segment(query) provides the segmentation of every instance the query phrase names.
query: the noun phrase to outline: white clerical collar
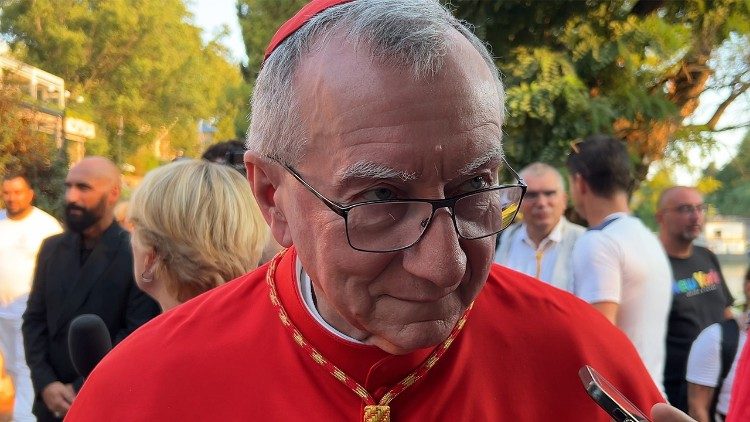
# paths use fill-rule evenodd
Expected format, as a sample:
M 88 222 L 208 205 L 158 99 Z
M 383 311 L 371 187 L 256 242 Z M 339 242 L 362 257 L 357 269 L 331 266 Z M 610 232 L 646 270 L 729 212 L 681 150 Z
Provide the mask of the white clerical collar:
M 315 320 L 317 322 L 328 331 L 340 338 L 357 344 L 364 344 L 364 343 L 341 332 L 324 320 L 314 303 L 312 285 L 311 279 L 305 271 L 298 257 L 296 258 L 296 271 L 298 275 L 297 279 L 298 290 L 302 298 L 306 308 L 310 314 Z

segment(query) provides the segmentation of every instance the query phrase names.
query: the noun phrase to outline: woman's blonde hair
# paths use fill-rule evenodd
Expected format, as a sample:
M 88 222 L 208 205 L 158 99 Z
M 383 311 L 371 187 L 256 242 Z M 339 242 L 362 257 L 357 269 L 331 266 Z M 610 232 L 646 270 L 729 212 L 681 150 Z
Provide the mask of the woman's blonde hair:
M 257 266 L 266 241 L 268 229 L 253 196 L 247 181 L 234 169 L 202 160 L 181 160 L 156 169 L 148 173 L 130 199 L 129 218 L 134 226 L 133 241 L 155 250 L 157 258 L 153 268 L 154 278 L 164 282 L 167 292 L 179 301 L 183 302 L 225 282 L 234 279 Z

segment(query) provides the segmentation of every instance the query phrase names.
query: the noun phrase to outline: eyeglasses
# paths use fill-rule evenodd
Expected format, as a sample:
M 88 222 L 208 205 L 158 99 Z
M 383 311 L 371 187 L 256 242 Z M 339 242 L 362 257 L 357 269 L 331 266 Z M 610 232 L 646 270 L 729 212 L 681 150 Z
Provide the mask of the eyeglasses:
M 531 191 L 527 190 L 523 198 L 529 201 L 534 201 L 538 200 L 542 198 L 552 198 L 558 194 L 558 190 Z
M 570 148 L 572 152 L 576 154 L 580 154 L 580 149 L 579 145 L 583 142 L 583 139 L 578 138 L 570 142 Z
M 344 218 L 348 243 L 354 250 L 383 253 L 406 249 L 419 242 L 429 226 L 436 211 L 441 208 L 448 208 L 456 231 L 461 238 L 471 240 L 483 238 L 499 233 L 510 225 L 516 216 L 522 199 L 526 190 L 526 186 L 516 172 L 505 163 L 518 183 L 489 187 L 443 199 L 376 200 L 347 205 L 341 205 L 327 198 L 307 183 L 297 171 L 289 165 L 279 162 L 283 167 L 332 211 Z
M 708 204 L 699 204 L 695 205 L 689 204 L 683 204 L 666 210 L 676 212 L 682 215 L 690 215 L 694 213 L 701 214 L 705 214 L 708 209 Z

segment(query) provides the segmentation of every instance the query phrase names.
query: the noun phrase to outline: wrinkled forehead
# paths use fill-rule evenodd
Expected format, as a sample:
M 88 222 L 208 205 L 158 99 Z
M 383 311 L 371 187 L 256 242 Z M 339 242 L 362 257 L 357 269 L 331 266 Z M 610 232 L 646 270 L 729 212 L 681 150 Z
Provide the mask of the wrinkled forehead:
M 561 176 L 553 170 L 547 170 L 540 172 L 532 172 L 528 171 L 519 173 L 527 185 L 529 191 L 550 190 L 555 190 L 564 191 L 564 183 Z
M 394 174 L 407 180 L 434 166 L 445 174 L 462 174 L 490 162 L 499 164 L 502 155 L 501 142 L 502 109 L 496 81 L 483 59 L 465 38 L 456 31 L 451 37 L 450 48 L 441 59 L 441 65 L 434 74 L 418 75 L 410 69 L 385 61 L 374 60 L 370 51 L 342 40 L 331 39 L 302 62 L 295 79 L 306 141 L 304 154 L 335 174 Z

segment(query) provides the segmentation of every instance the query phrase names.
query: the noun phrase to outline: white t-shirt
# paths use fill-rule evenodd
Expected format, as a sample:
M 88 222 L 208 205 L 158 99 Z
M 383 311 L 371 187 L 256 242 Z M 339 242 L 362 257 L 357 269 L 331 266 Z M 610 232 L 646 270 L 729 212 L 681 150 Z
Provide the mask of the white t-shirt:
M 589 303 L 612 302 L 619 304 L 616 324 L 629 338 L 634 345 L 657 386 L 663 391 L 663 377 L 667 323 L 672 297 L 672 276 L 669 261 L 658 239 L 640 220 L 625 213 L 616 213 L 609 216 L 597 227 L 592 227 L 578 239 L 573 251 L 573 293 Z
M 687 365 L 686 380 L 691 383 L 709 387 L 716 387 L 720 371 L 721 359 L 720 352 L 722 336 L 720 324 L 716 323 L 709 326 L 702 331 L 693 343 L 690 352 Z M 717 404 L 717 411 L 722 414 L 727 415 L 731 390 L 738 360 L 746 341 L 747 332 L 741 329 L 738 342 L 738 349 L 730 369 L 725 379 L 720 392 Z
M 52 216 L 34 207 L 29 215 L 21 220 L 15 220 L 8 218 L 0 220 L 0 313 L 7 312 L 17 313 L 16 307 L 25 308 L 25 297 L 30 290 L 39 249 L 43 240 L 50 236 L 62 232 L 62 227 Z M 13 302 L 22 302 L 18 306 Z

